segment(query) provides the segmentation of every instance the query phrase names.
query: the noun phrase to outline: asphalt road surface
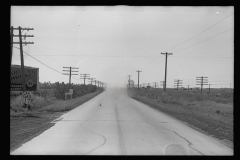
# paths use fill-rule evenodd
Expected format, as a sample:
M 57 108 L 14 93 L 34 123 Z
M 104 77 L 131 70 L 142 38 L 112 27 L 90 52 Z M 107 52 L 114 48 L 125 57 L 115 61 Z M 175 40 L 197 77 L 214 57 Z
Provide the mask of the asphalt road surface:
M 24 144 L 13 152 L 10 155 L 233 155 L 233 150 L 220 143 L 218 140 L 203 134 L 164 114 L 151 108 L 148 106 L 128 97 L 124 89 L 108 89 L 91 100 L 63 115 L 55 121 L 55 125 L 30 141 Z

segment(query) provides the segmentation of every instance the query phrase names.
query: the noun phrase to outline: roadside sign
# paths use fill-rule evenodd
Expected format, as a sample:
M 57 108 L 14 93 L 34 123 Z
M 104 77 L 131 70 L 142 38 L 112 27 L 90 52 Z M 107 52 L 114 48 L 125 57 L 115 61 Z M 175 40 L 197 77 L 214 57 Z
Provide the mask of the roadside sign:
M 33 94 L 31 92 L 27 91 L 25 92 L 23 92 L 22 97 L 24 101 L 25 104 L 31 104 L 31 103 L 33 99 Z
M 27 91 L 36 91 L 38 89 L 39 85 L 39 68 L 29 67 L 25 66 L 24 68 L 25 72 L 26 88 Z M 12 65 L 11 68 L 11 78 L 10 91 L 23 91 L 22 79 L 21 70 L 21 66 L 19 65 Z

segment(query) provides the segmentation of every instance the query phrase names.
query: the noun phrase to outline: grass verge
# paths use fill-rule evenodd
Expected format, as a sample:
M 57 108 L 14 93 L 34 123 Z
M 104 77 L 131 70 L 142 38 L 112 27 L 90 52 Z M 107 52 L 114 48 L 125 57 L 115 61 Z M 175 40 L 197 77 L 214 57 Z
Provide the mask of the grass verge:
M 29 141 L 35 137 L 42 133 L 46 130 L 54 126 L 54 123 L 50 123 L 54 120 L 59 117 L 63 114 L 75 108 L 93 98 L 102 92 L 103 91 L 96 91 L 71 100 L 63 100 L 57 101 L 48 105 L 47 106 L 38 108 L 32 111 L 26 112 L 22 112 L 18 113 L 12 112 L 10 114 L 10 153 L 18 148 L 23 144 Z
M 144 95 L 138 95 L 137 93 L 129 95 L 134 99 L 148 105 L 153 108 L 169 115 L 183 122 L 196 130 L 214 137 L 218 139 L 223 143 L 229 147 L 233 149 L 233 104 L 225 104 L 207 100 L 199 101 L 194 101 L 190 103 L 167 103 L 161 100 L 158 103 L 158 100 L 154 98 L 150 98 Z

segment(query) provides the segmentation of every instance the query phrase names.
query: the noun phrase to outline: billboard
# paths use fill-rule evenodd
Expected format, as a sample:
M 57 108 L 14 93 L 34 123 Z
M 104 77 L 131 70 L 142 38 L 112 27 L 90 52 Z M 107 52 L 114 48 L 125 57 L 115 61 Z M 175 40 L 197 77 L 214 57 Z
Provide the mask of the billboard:
M 39 68 L 37 68 L 25 66 L 24 68 L 25 72 L 26 92 L 27 91 L 36 91 L 39 87 Z M 11 76 L 10 91 L 23 91 L 22 81 L 21 66 L 19 65 L 11 65 Z

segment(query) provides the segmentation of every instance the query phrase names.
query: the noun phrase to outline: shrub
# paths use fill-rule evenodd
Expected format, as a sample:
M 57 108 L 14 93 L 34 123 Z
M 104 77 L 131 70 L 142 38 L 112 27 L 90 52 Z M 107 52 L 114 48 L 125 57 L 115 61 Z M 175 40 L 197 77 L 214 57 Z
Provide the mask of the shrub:
M 10 101 L 10 110 L 12 110 L 14 112 L 23 112 L 27 110 L 28 109 L 24 108 L 24 102 L 21 95 L 17 96 L 16 98 L 12 98 Z

